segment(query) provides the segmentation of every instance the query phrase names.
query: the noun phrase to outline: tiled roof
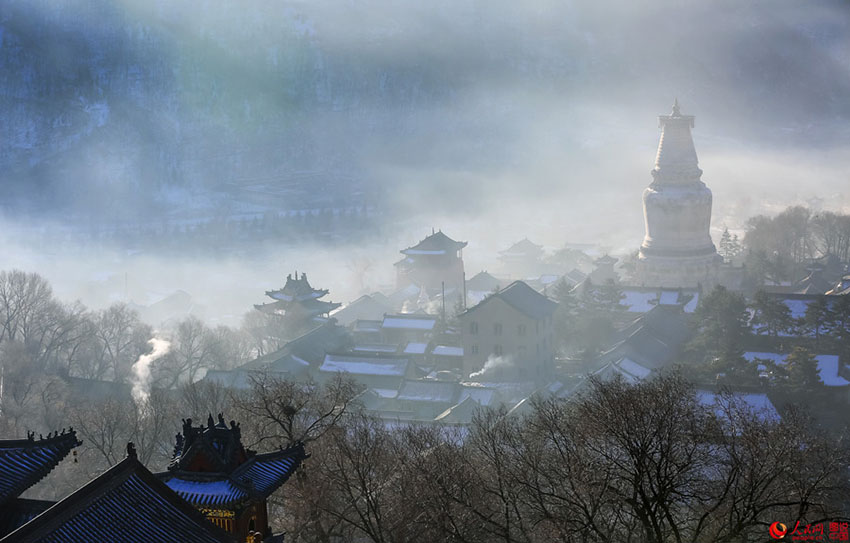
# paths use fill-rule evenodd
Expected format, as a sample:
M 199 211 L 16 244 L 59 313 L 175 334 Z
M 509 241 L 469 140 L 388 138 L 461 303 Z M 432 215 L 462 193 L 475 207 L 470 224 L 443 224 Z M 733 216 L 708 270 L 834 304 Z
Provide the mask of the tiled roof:
M 90 543 L 94 541 L 110 541 L 126 543 L 235 543 L 232 537 L 206 520 L 202 514 L 172 491 L 145 468 L 133 454 L 1 540 L 0 543 Z
M 248 480 L 255 491 L 265 496 L 269 495 L 282 485 L 295 471 L 307 456 L 305 452 L 303 444 L 299 443 L 291 447 L 280 451 L 257 455 L 234 471 L 232 478 L 236 480 Z
M 253 456 L 230 474 L 195 473 L 182 471 L 157 474 L 167 486 L 188 502 L 196 506 L 225 506 L 254 498 L 258 495 L 263 498 L 267 497 L 284 483 L 300 465 L 307 456 L 301 443 L 283 450 Z
M 74 431 L 66 432 L 43 439 L 0 440 L 0 505 L 17 496 L 36 483 L 51 471 L 72 449 L 80 444 Z
M 0 509 L 0 538 L 1 538 L 28 522 L 55 504 L 55 502 L 47 501 L 16 498 L 4 504 Z
M 441 231 L 439 231 L 425 238 L 416 245 L 400 251 L 401 253 L 414 255 L 425 254 L 429 255 L 444 254 L 449 251 L 453 252 L 464 248 L 468 243 L 456 241 L 450 238 Z
M 557 307 L 557 303 L 545 296 L 539 293 L 522 281 L 515 281 L 502 290 L 490 296 L 475 306 L 466 311 L 467 314 L 483 306 L 493 299 L 499 298 L 518 311 L 535 320 L 539 320 L 552 315 Z
M 203 481 L 189 480 L 179 476 L 175 476 L 164 480 L 165 484 L 182 498 L 195 506 L 221 506 L 244 500 L 250 496 L 248 490 L 237 485 L 232 481 L 222 476 Z

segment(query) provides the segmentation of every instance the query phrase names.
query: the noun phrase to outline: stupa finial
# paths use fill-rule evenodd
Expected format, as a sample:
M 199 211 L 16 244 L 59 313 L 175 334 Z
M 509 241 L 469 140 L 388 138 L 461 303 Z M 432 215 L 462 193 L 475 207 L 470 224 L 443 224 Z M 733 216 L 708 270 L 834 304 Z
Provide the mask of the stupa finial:
M 681 116 L 679 103 L 677 98 L 674 98 L 674 103 L 672 107 L 671 117 L 672 116 Z

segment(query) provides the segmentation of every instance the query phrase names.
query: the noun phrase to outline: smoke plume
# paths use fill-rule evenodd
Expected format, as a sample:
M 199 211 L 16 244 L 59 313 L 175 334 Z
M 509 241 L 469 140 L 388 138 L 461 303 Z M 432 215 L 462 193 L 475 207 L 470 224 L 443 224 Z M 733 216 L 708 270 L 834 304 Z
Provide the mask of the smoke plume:
M 502 369 L 514 367 L 513 360 L 508 356 L 500 356 L 490 355 L 481 370 L 470 374 L 469 379 L 478 379 L 484 377 L 492 376 L 495 371 Z
M 132 386 L 132 394 L 135 402 L 140 405 L 148 401 L 150 393 L 150 387 L 151 365 L 153 361 L 159 358 L 167 353 L 170 347 L 170 342 L 166 340 L 154 337 L 150 339 L 148 343 L 152 346 L 152 351 L 148 354 L 142 355 L 132 366 L 133 381 Z

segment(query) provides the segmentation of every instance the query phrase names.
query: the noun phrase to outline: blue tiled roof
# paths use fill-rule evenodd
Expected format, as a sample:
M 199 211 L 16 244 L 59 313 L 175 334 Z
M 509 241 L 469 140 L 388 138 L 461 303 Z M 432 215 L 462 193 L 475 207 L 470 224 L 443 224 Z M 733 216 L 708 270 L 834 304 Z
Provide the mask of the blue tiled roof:
M 93 541 L 111 541 L 125 543 L 235 543 L 232 537 L 206 520 L 202 514 L 178 496 L 154 476 L 134 457 L 130 456 L 91 482 L 4 538 L 0 539 L 0 543 L 89 543 Z
M 293 447 L 281 451 L 259 455 L 254 457 L 234 471 L 232 478 L 238 481 L 247 480 L 257 492 L 265 496 L 269 495 L 282 485 L 300 465 L 306 456 L 303 445 L 299 444 Z
M 299 443 L 287 449 L 253 456 L 230 474 L 217 474 L 190 472 L 180 470 L 158 474 L 168 487 L 175 491 L 182 498 L 196 506 L 223 506 L 258 496 L 267 497 L 284 483 L 295 471 L 306 457 L 303 445 Z
M 218 480 L 198 481 L 188 480 L 177 476 L 164 481 L 166 485 L 187 501 L 195 505 L 222 505 L 243 500 L 249 496 L 247 490 L 236 485 L 228 479 L 224 478 Z
M 17 496 L 44 477 L 75 447 L 79 444 L 75 433 L 72 431 L 44 439 L 0 440 L 0 505 Z

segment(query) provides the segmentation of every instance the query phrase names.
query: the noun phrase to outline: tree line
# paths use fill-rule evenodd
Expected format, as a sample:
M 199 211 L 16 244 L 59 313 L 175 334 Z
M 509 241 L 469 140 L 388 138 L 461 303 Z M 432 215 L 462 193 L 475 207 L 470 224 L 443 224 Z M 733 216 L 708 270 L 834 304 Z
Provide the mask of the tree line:
M 850 215 L 826 211 L 815 213 L 803 206 L 792 206 L 773 217 L 761 215 L 750 218 L 747 222 L 744 243 L 745 264 L 758 282 L 770 281 L 775 282 L 798 280 L 805 275 L 805 268 L 814 258 L 826 255 L 833 255 L 843 262 L 850 261 Z

